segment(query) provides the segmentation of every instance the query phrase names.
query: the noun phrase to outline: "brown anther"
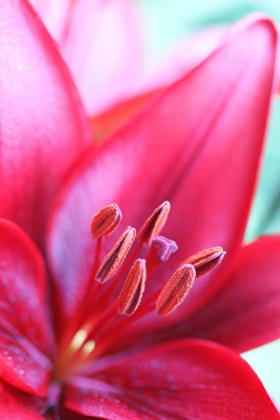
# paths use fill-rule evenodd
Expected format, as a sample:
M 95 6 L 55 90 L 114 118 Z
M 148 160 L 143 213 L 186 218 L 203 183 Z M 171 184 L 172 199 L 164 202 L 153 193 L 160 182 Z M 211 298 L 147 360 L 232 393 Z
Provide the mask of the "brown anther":
M 124 232 L 107 255 L 101 264 L 98 271 L 96 275 L 96 280 L 103 284 L 115 275 L 121 266 L 129 251 L 132 245 L 136 235 L 136 230 L 129 226 Z
M 137 259 L 134 263 L 128 275 L 118 299 L 118 310 L 119 314 L 132 315 L 136 310 L 141 302 L 142 296 L 144 292 L 146 279 L 146 261 L 143 259 Z
M 191 264 L 195 267 L 196 271 L 196 277 L 199 277 L 208 273 L 219 265 L 223 259 L 224 255 L 226 254 L 221 246 L 216 246 L 199 252 L 193 255 L 184 261 L 184 264 Z
M 102 236 L 109 235 L 117 228 L 122 218 L 122 214 L 120 209 L 117 204 L 113 203 L 104 207 L 97 212 L 92 219 L 90 228 L 92 236 L 96 239 Z
M 181 304 L 188 294 L 192 287 L 196 276 L 196 272 L 194 267 L 190 264 L 185 264 L 178 269 L 169 280 L 164 287 L 160 293 L 157 300 L 156 307 L 158 311 L 160 316 L 166 316 L 172 312 Z
M 164 226 L 166 222 L 170 209 L 170 204 L 167 200 L 160 205 L 160 206 L 156 208 L 152 215 L 147 219 L 139 231 L 138 236 L 138 240 L 142 243 L 147 246 L 151 245 L 152 241 L 160 232 Z

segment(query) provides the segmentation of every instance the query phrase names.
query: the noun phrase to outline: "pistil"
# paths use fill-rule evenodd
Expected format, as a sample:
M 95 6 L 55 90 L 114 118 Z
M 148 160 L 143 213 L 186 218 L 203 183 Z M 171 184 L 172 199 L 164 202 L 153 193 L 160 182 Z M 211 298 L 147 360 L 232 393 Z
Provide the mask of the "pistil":
M 148 253 L 146 257 L 147 265 L 147 276 L 149 277 L 162 263 L 167 262 L 170 257 L 172 253 L 176 252 L 178 250 L 178 246 L 174 241 L 162 236 L 157 236 L 152 240 L 152 244 Z

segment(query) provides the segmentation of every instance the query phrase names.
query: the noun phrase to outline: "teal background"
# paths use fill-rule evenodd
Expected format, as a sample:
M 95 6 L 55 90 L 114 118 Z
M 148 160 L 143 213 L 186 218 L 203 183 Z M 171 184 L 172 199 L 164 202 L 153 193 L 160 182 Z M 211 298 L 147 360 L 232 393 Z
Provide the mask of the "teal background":
M 155 60 L 182 38 L 195 30 L 209 25 L 230 24 L 250 13 L 257 12 L 265 13 L 276 21 L 280 22 L 280 0 L 227 0 L 226 2 L 214 0 L 205 1 L 201 0 L 138 0 L 137 4 L 144 23 L 145 30 L 144 34 L 146 46 L 151 60 Z M 271 117 L 268 129 L 268 137 L 255 198 L 245 238 L 247 242 L 263 234 L 280 232 L 280 151 L 279 147 L 280 135 L 280 99 L 275 97 L 273 103 Z M 242 355 L 255 370 L 272 396 L 280 403 L 280 388 L 279 384 L 280 370 L 280 340 Z

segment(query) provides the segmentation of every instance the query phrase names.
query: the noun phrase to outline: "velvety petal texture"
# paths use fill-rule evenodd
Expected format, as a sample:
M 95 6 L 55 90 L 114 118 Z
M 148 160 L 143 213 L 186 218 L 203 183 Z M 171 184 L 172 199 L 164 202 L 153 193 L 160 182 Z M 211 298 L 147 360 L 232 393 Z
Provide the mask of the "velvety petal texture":
M 54 278 L 56 295 L 59 303 L 58 311 L 62 324 L 77 316 L 77 311 L 84 299 L 89 279 L 89 270 L 94 254 L 94 244 L 89 233 L 91 217 L 103 206 L 113 202 L 118 203 L 123 213 L 124 226 L 130 225 L 138 228 L 160 203 L 166 200 L 171 202 L 171 214 L 162 234 L 176 240 L 179 249 L 165 266 L 148 281 L 147 290 L 160 289 L 181 262 L 189 256 L 205 248 L 220 245 L 226 250 L 229 264 L 233 250 L 241 243 L 254 189 L 258 165 L 265 132 L 274 75 L 276 40 L 276 31 L 271 22 L 261 18 L 244 27 L 217 51 L 184 78 L 163 93 L 156 101 L 104 143 L 95 154 L 89 155 L 81 169 L 75 172 L 68 186 L 61 195 L 54 210 L 48 233 L 48 255 Z M 184 305 L 160 323 L 173 323 L 195 312 L 211 298 L 226 280 L 218 268 L 214 273 L 197 280 Z M 157 323 L 158 317 L 153 319 L 153 328 Z
M 172 342 L 142 351 L 134 355 L 126 355 L 116 360 L 110 366 L 110 360 L 102 366 L 97 362 L 93 368 L 93 379 L 84 380 L 78 378 L 70 385 L 66 394 L 66 407 L 85 415 L 91 415 L 110 420 L 121 420 L 125 418 L 133 420 L 185 419 L 218 420 L 224 419 L 233 420 L 244 418 L 248 419 L 279 420 L 279 414 L 272 403 L 259 379 L 247 363 L 231 350 L 210 342 L 199 340 L 183 340 Z
M 0 8 L 0 40 L 1 128 L 1 164 L 0 181 L 1 185 L 0 196 L 0 216 L 14 221 L 24 228 L 32 237 L 39 241 L 42 236 L 47 213 L 52 199 L 65 174 L 74 161 L 90 142 L 88 128 L 79 99 L 66 67 L 61 58 L 54 43 L 27 1 L 23 0 L 1 1 Z
M 35 246 L 24 232 L 13 223 L 0 219 L 0 330 L 0 365 L 1 377 L 15 386 L 28 392 L 44 395 L 50 377 L 52 366 L 49 358 L 54 352 L 54 341 L 47 312 L 46 301 L 46 286 L 47 282 L 45 274 L 43 261 Z
M 225 286 L 205 308 L 192 319 L 179 327 L 175 334 L 179 336 L 179 331 L 190 336 L 198 336 L 222 343 L 240 352 L 247 351 L 279 338 L 280 334 L 280 283 L 279 279 L 280 265 L 280 235 L 264 237 L 253 243 L 239 249 L 234 267 L 230 272 Z

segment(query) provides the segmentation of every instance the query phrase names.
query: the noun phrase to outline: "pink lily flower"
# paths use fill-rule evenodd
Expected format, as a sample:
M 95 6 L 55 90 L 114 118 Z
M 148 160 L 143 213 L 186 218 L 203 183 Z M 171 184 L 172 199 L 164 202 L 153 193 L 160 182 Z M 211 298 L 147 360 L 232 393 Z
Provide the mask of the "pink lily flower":
M 241 245 L 256 179 L 274 84 L 277 38 L 275 27 L 268 19 L 260 18 L 243 23 L 227 41 L 199 66 L 161 94 L 156 100 L 98 147 L 91 146 L 85 118 L 67 70 L 42 24 L 25 0 L 11 0 L 0 4 L 1 75 L 2 95 L 1 102 L 0 299 L 0 411 L 2 419 L 71 419 L 98 418 L 117 420 L 162 419 L 279 419 L 279 413 L 255 373 L 237 353 L 279 338 L 279 236 L 266 237 L 246 246 Z M 228 253 L 219 267 L 215 267 L 224 254 L 221 247 Z M 131 246 L 131 254 L 123 261 Z

